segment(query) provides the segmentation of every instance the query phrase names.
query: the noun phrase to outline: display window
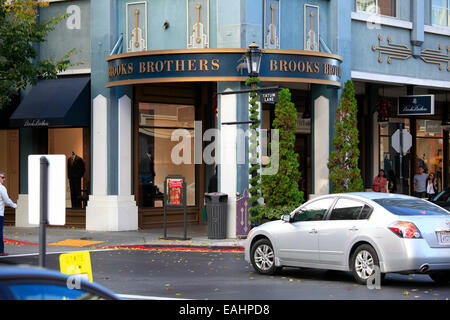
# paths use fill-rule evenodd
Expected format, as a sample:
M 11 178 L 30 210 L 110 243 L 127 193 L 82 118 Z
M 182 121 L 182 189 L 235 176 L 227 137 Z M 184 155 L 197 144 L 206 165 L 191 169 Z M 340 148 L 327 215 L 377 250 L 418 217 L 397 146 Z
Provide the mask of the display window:
M 67 160 L 66 179 L 66 208 L 85 208 L 87 204 L 89 192 L 89 176 L 88 141 L 86 141 L 85 132 L 85 128 L 48 128 L 48 154 L 60 154 L 65 155 Z
M 12 202 L 17 202 L 18 198 L 19 190 L 19 130 L 0 130 L 0 147 L 2 151 L 0 154 L 0 171 L 5 172 L 7 177 L 4 182 L 5 186 L 7 189 L 9 197 L 14 201 Z
M 195 107 L 191 105 L 182 105 L 140 102 L 138 120 L 139 124 L 138 143 L 138 203 L 141 208 L 163 207 L 164 178 L 169 175 L 180 175 L 185 177 L 187 192 L 187 206 L 196 206 L 196 192 L 194 154 L 194 144 L 195 136 L 194 131 Z
M 443 131 L 441 127 L 441 121 L 437 120 L 426 120 L 416 119 L 416 158 L 415 168 L 422 166 L 427 174 L 433 174 L 437 181 L 438 191 L 442 190 L 444 176 L 443 172 L 444 168 L 444 148 Z

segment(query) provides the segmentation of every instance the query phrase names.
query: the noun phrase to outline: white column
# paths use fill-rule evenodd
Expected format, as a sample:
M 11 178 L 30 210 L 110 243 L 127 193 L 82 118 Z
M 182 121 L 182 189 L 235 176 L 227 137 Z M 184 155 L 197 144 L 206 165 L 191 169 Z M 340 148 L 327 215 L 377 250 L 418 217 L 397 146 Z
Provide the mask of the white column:
M 86 229 L 94 231 L 115 231 L 138 230 L 138 211 L 134 197 L 131 193 L 132 176 L 131 161 L 132 156 L 131 152 L 132 138 L 132 114 L 131 101 L 129 97 L 123 96 L 118 102 L 118 123 L 119 137 L 118 141 L 119 181 L 119 195 L 107 195 L 108 167 L 107 111 L 107 99 L 100 95 L 94 99 L 93 106 L 93 119 L 92 123 L 93 141 L 92 149 L 93 163 L 92 177 L 93 189 L 92 195 L 90 196 L 86 210 Z
M 93 101 L 92 133 L 92 162 L 93 166 L 91 175 L 92 183 L 92 194 L 96 196 L 101 195 L 103 196 L 107 195 L 107 170 L 108 166 L 107 157 L 107 121 L 108 117 L 107 110 L 107 98 L 99 94 Z
M 220 182 L 219 191 L 228 195 L 227 229 L 227 238 L 236 238 L 236 202 L 237 182 L 236 139 L 237 125 L 222 125 L 220 132 L 220 140 L 219 144 L 220 156 L 219 160 L 220 166 Z M 236 95 L 222 95 L 220 98 L 220 103 L 219 122 L 232 122 L 237 121 L 237 116 L 236 112 L 237 108 L 237 100 Z M 227 89 L 224 91 L 232 91 L 231 89 Z
M 330 141 L 329 128 L 330 130 L 329 119 L 329 110 L 330 106 L 329 99 L 321 96 L 314 101 L 313 115 L 314 135 L 314 173 L 313 171 L 314 179 L 314 194 L 310 194 L 310 199 L 325 194 L 329 194 L 329 170 L 327 166 L 329 157 Z
M 134 197 L 131 193 L 132 189 L 133 174 L 132 169 L 132 146 L 133 142 L 132 127 L 133 112 L 132 111 L 132 100 L 126 95 L 125 95 L 119 99 L 118 106 L 118 161 L 119 174 L 118 191 L 118 200 L 121 202 L 120 207 L 118 228 L 122 230 L 138 230 L 138 208 Z
M 132 170 L 132 113 L 131 100 L 128 96 L 124 95 L 119 101 L 118 129 L 119 133 L 118 138 L 118 150 L 119 156 L 118 160 L 119 174 L 119 178 L 118 191 L 119 195 L 131 195 L 132 185 L 132 180 L 131 178 Z

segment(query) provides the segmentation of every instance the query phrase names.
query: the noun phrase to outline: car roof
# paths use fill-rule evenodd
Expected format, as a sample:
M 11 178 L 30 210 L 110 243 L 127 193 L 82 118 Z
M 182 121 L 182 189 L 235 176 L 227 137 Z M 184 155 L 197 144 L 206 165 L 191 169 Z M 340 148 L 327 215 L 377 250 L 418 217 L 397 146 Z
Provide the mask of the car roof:
M 369 200 L 384 199 L 388 198 L 405 199 L 415 199 L 417 198 L 411 196 L 400 194 L 387 193 L 373 192 L 352 192 L 348 193 L 343 193 L 331 194 L 317 198 L 311 200 L 314 200 L 328 197 L 333 196 L 347 196 L 366 199 Z
M 0 265 L 0 281 L 15 280 L 33 280 L 62 281 L 66 282 L 70 275 L 64 274 L 57 271 L 43 268 L 25 265 L 3 266 Z M 108 296 L 112 298 L 119 299 L 117 295 L 108 289 L 94 282 L 91 282 L 83 279 L 79 279 L 81 283 L 82 287 L 89 287 L 92 289 L 99 291 Z

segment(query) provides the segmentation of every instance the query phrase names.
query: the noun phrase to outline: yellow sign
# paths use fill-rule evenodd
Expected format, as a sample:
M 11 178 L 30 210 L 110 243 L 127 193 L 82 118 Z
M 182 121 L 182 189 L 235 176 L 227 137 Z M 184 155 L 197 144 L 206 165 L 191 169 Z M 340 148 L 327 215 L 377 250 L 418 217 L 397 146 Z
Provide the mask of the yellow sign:
M 60 271 L 65 274 L 72 275 L 80 275 L 87 278 L 90 282 L 93 282 L 91 263 L 89 251 L 82 251 L 78 252 L 74 252 L 61 254 L 59 259 L 60 261 Z

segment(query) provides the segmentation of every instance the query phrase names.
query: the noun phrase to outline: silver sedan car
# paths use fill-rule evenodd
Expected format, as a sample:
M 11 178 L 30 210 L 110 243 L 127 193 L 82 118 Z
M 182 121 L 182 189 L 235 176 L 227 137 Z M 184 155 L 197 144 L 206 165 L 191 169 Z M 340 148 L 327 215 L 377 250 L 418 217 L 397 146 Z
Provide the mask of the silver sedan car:
M 351 193 L 327 195 L 308 201 L 289 215 L 283 216 L 281 220 L 265 223 L 251 230 L 245 244 L 245 258 L 260 274 L 274 274 L 285 266 L 339 270 L 352 272 L 357 282 L 365 285 L 377 269 L 382 277 L 386 273 L 426 273 L 437 282 L 444 283 L 450 281 L 450 212 L 427 201 L 406 195 L 367 192 L 369 193 Z

